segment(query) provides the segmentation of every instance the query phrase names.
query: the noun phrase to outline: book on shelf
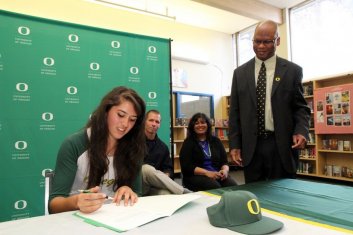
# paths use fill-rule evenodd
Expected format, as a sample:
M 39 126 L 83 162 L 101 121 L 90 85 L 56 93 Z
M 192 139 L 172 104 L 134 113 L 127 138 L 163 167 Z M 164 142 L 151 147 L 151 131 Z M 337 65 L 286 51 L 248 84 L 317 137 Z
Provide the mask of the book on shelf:
M 337 177 L 341 177 L 341 170 L 342 170 L 341 166 L 335 165 L 333 165 L 332 168 L 332 176 Z
M 187 126 L 189 122 L 189 119 L 187 118 L 176 118 L 175 121 L 175 126 Z
M 307 103 L 309 108 L 310 108 L 312 114 L 314 111 L 313 104 L 313 100 L 308 100 Z
M 336 150 L 340 151 L 343 151 L 343 140 L 338 140 L 338 149 Z
M 329 139 L 328 139 L 323 139 L 322 142 L 322 149 L 329 150 L 347 151 L 351 151 L 351 142 L 348 140 Z
M 138 202 L 132 206 L 116 205 L 115 203 L 105 204 L 98 210 L 88 214 L 80 212 L 73 213 L 74 215 L 84 219 L 85 222 L 98 226 L 103 227 L 119 232 L 123 232 L 137 227 L 153 221 L 160 218 L 170 216 L 176 211 L 188 203 L 202 196 L 195 194 L 186 194 L 178 195 L 172 194 L 170 195 L 161 195 L 155 196 L 139 197 Z
M 216 136 L 220 139 L 227 139 L 228 137 L 228 130 L 223 128 L 217 128 L 215 131 L 215 136 Z
M 315 134 L 311 132 L 309 132 L 309 138 L 308 143 L 311 144 L 315 144 L 316 140 L 315 139 Z
M 343 166 L 342 169 L 342 177 L 351 178 L 353 178 L 353 168 L 351 168 Z
M 299 152 L 300 157 L 303 158 L 315 158 L 315 148 L 304 148 L 306 149 L 301 149 Z
M 315 117 L 311 116 L 309 122 L 309 128 L 314 128 L 314 118 Z
M 351 151 L 351 142 L 348 140 L 344 140 L 343 143 L 343 150 L 346 151 Z
M 313 88 L 312 84 L 304 84 L 303 87 L 303 95 L 305 96 L 309 96 L 313 95 Z
M 298 173 L 308 174 L 312 174 L 314 170 L 313 163 L 309 162 L 307 162 L 299 161 L 297 172 Z
M 353 168 L 345 166 L 334 165 L 326 164 L 324 167 L 324 174 L 327 176 L 334 177 L 338 177 L 353 178 Z
M 324 174 L 327 176 L 332 176 L 333 172 L 332 171 L 332 165 L 328 165 L 326 164 L 324 168 Z
M 338 150 L 338 140 L 336 139 L 329 139 L 329 149 L 332 150 Z
M 224 128 L 222 127 L 228 128 L 229 124 L 228 119 L 215 119 L 215 124 L 214 122 L 216 129 L 217 127 L 220 128 Z
M 220 139 L 224 139 L 224 134 L 223 129 L 217 129 L 217 135 Z

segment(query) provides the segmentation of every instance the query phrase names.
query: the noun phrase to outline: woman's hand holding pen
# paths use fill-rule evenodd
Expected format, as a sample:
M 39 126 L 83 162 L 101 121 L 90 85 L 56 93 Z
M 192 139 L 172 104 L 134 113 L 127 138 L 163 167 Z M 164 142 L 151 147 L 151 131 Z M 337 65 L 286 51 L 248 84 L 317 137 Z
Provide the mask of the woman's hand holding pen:
M 95 211 L 99 209 L 103 204 L 106 200 L 107 198 L 106 194 L 102 193 L 100 193 L 100 187 L 97 186 L 88 190 L 82 190 L 80 194 L 77 194 L 77 206 L 80 211 L 84 213 L 90 213 Z
M 77 206 L 80 211 L 84 213 L 89 213 L 93 212 L 97 210 L 105 203 L 106 199 L 112 199 L 112 202 L 116 203 L 119 206 L 121 201 L 124 201 L 124 206 L 125 206 L 129 205 L 129 201 L 131 206 L 135 204 L 137 202 L 138 198 L 137 194 L 134 193 L 131 188 L 127 186 L 123 186 L 118 189 L 114 197 L 114 198 L 109 197 L 105 194 L 104 193 L 100 193 L 100 187 L 96 186 L 96 187 L 90 189 L 84 190 L 79 190 L 80 194 L 77 194 Z

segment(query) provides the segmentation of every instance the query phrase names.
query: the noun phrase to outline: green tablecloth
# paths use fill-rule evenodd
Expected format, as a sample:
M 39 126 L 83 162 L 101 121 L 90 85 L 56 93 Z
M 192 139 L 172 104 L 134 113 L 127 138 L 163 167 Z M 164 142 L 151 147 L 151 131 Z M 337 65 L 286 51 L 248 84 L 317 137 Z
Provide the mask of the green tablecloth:
M 279 180 L 265 181 L 218 189 L 207 191 L 210 193 L 220 195 L 225 191 L 240 190 L 246 190 L 255 194 L 258 198 L 262 208 L 307 220 L 329 225 L 353 231 L 353 187 L 323 183 L 312 182 L 294 179 L 281 179 Z

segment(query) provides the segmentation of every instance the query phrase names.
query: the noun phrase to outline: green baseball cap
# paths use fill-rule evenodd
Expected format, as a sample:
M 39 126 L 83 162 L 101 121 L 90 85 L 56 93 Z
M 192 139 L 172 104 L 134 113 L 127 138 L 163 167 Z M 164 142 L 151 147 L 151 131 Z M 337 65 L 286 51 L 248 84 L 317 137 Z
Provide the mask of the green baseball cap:
M 207 208 L 207 212 L 210 223 L 214 226 L 219 227 L 226 228 L 231 230 L 237 232 L 245 234 L 255 234 L 253 235 L 266 234 L 271 233 L 282 228 L 283 227 L 283 223 L 268 217 L 262 216 L 260 204 L 257 198 L 254 194 L 248 191 L 239 190 L 235 191 L 231 191 L 223 193 L 220 202 Z

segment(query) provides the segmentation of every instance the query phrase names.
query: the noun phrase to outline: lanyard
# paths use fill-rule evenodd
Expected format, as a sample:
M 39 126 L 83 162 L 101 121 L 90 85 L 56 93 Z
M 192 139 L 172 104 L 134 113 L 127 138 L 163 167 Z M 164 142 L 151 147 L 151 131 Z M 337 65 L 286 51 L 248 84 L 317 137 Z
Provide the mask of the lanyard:
M 210 146 L 209 145 L 207 141 L 201 142 L 200 140 L 199 143 L 201 147 L 206 158 L 210 158 L 211 156 Z

